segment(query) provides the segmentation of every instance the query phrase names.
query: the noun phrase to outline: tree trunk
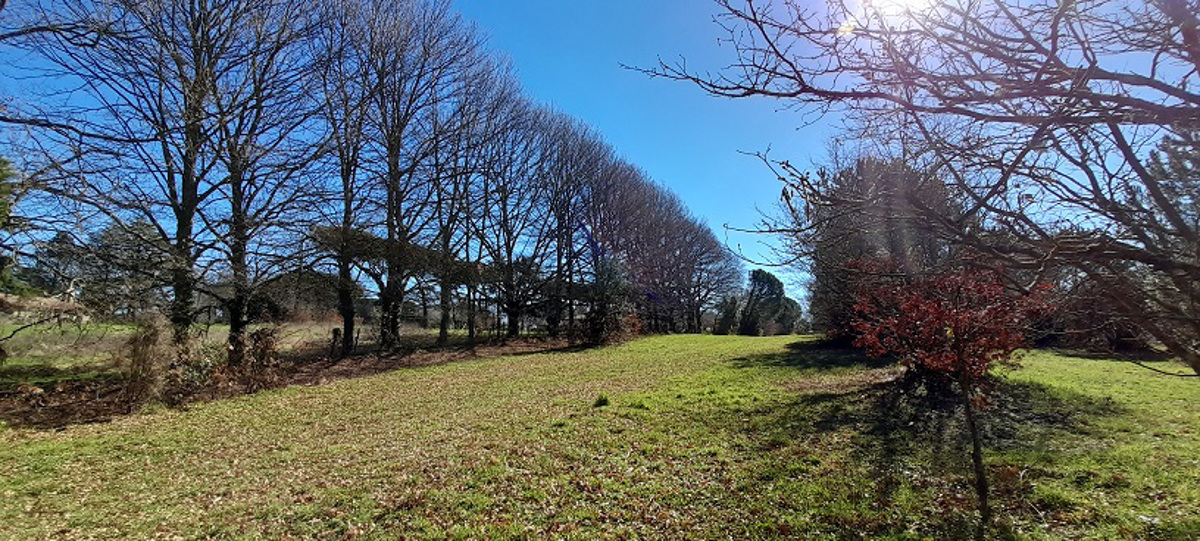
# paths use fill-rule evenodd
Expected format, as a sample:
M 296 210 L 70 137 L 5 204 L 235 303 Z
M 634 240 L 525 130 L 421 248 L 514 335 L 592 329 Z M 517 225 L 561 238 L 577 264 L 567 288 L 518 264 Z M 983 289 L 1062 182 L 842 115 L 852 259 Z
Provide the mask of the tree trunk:
M 563 311 L 564 284 L 563 273 L 564 260 L 562 235 L 561 234 L 556 245 L 554 279 L 553 289 L 550 296 L 546 318 L 548 337 L 557 338 L 561 332 L 560 328 Z M 564 227 L 562 219 L 558 221 L 560 230 Z
M 354 228 L 355 208 L 355 180 L 358 163 L 357 151 L 344 147 L 339 153 L 341 160 L 340 174 L 342 187 L 342 199 L 340 251 L 337 256 L 338 282 L 338 312 L 342 319 L 342 335 L 338 356 L 342 359 L 353 354 L 356 346 L 355 331 L 355 321 L 356 313 L 355 300 L 356 286 L 352 272 L 353 258 L 350 252 L 349 237 Z
M 521 312 L 516 303 L 510 302 L 511 303 L 506 303 L 505 312 L 507 319 L 507 332 L 506 336 L 510 338 L 514 338 L 518 336 L 520 330 L 519 325 Z
M 448 334 L 451 318 L 451 314 L 452 296 L 453 290 L 449 279 L 443 278 L 440 285 L 440 296 L 439 300 L 440 310 L 439 333 L 437 341 L 437 346 L 445 346 L 448 342 Z
M 381 307 L 381 347 L 385 350 L 394 349 L 398 344 L 403 295 L 402 295 L 399 276 L 401 272 L 399 263 L 393 260 L 397 256 L 389 255 L 388 274 L 380 299 Z
M 567 331 L 569 336 L 577 333 L 576 324 L 576 313 L 574 279 L 574 257 L 568 252 L 567 264 L 566 281 L 567 295 L 566 293 Z
M 385 194 L 386 264 L 387 277 L 381 296 L 381 304 L 383 311 L 381 322 L 381 348 L 387 351 L 396 347 L 399 333 L 399 313 L 402 298 L 400 294 L 401 264 L 399 260 L 398 243 L 401 239 L 399 233 L 399 195 L 402 173 L 399 163 L 400 155 L 400 144 L 393 136 L 386 141 L 387 180 Z
M 190 267 L 185 267 L 185 261 L 180 261 L 172 272 L 172 284 L 171 321 L 173 328 L 173 341 L 175 345 L 180 346 L 184 345 L 188 342 L 193 321 L 194 287 L 193 278 Z
M 238 366 L 246 360 L 246 330 L 249 324 L 250 282 L 247 258 L 248 254 L 249 232 L 246 220 L 245 195 L 245 184 L 240 170 L 236 169 L 230 172 L 231 214 L 229 237 L 230 258 L 233 286 L 233 296 L 228 305 L 228 312 L 230 328 L 228 338 L 229 354 L 228 359 L 229 365 Z
M 185 194 L 185 202 L 176 213 L 176 228 L 173 248 L 172 291 L 173 295 L 170 310 L 170 316 L 173 329 L 173 341 L 176 346 L 184 346 L 190 341 L 190 333 L 195 317 L 194 309 L 195 297 L 195 277 L 193 273 L 193 232 L 194 208 Z M 185 162 L 185 178 L 188 168 Z
M 352 355 L 354 351 L 355 314 L 354 295 L 354 283 L 351 271 L 351 259 L 345 255 L 339 255 L 338 262 L 338 310 L 342 320 L 342 336 L 339 353 L 342 358 Z
M 420 286 L 420 296 L 422 312 L 420 327 L 423 329 L 427 329 L 429 325 L 429 292 L 424 286 Z
M 207 113 L 204 109 L 204 102 L 208 94 L 208 88 L 203 78 L 197 77 L 188 87 L 189 91 L 184 93 L 184 143 L 178 201 L 173 206 L 176 223 L 174 243 L 174 268 L 172 274 L 172 290 L 171 319 L 174 330 L 173 340 L 177 347 L 186 346 L 190 340 L 190 334 L 194 319 L 195 290 L 193 229 L 196 213 L 200 203 L 199 187 L 200 171 L 197 165 L 206 137 L 201 124 Z M 200 47 L 192 51 L 195 68 L 199 71 L 204 64 Z
M 244 221 L 235 218 L 230 249 L 234 294 L 228 305 L 229 328 L 228 343 L 229 350 L 228 357 L 228 363 L 233 366 L 240 366 L 246 359 L 246 332 L 249 322 L 249 303 L 250 289 L 247 264 L 246 235 L 243 225 Z
M 248 326 L 247 315 L 247 302 L 243 293 L 237 292 L 228 304 L 229 325 L 228 344 L 229 350 L 227 363 L 233 366 L 240 366 L 246 359 L 246 330 Z
M 476 340 L 476 309 L 475 290 L 474 286 L 468 286 L 467 291 L 467 339 L 469 347 L 474 347 Z
M 380 332 L 379 345 L 382 350 L 389 350 L 395 347 L 396 343 L 395 325 L 396 315 L 396 303 L 394 303 L 386 290 L 380 294 Z
M 974 408 L 971 399 L 970 386 L 966 384 L 965 378 L 960 378 L 961 391 L 967 427 L 972 441 L 972 457 L 975 479 L 975 487 L 980 515 L 980 521 L 976 534 L 976 539 L 982 541 L 986 536 L 991 520 L 991 511 L 989 501 L 989 491 L 987 475 L 983 459 L 982 444 Z
M 546 330 L 549 337 L 555 338 L 561 335 L 561 319 L 562 315 L 561 302 L 561 297 L 556 294 L 549 300 L 546 321 Z

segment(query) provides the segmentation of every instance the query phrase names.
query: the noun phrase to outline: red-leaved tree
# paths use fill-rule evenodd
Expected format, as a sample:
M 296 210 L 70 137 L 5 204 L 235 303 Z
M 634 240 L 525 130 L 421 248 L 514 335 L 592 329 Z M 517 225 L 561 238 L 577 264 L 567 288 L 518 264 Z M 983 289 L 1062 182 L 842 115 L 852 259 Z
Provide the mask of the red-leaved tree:
M 910 369 L 930 380 L 946 383 L 955 388 L 964 408 L 967 428 L 971 437 L 976 490 L 981 518 L 977 536 L 982 539 L 991 520 L 987 484 L 976 412 L 983 403 L 983 385 L 991 368 L 997 364 L 1010 361 L 1014 352 L 1026 345 L 1027 322 L 1045 307 L 1045 290 L 1019 294 L 1007 288 L 998 272 L 983 270 L 964 270 L 917 276 L 902 274 L 892 263 L 877 261 L 857 261 L 854 266 L 860 274 L 856 295 L 854 329 L 860 334 L 855 343 L 873 356 L 894 355 Z

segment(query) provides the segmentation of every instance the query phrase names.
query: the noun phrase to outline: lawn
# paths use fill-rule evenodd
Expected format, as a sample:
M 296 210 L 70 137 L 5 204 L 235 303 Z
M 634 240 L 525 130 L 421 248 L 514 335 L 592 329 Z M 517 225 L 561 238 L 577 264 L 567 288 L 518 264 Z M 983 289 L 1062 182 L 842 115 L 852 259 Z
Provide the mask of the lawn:
M 137 328 L 133 325 L 101 323 L 50 323 L 26 327 L 22 323 L 0 322 L 0 336 L 13 336 L 2 345 L 10 357 L 0 361 L 0 392 L 23 383 L 48 387 L 58 381 L 119 376 L 123 347 Z M 277 325 L 277 349 L 284 357 L 303 358 L 318 356 L 327 353 L 331 328 L 340 327 L 340 322 L 313 321 L 309 322 L 288 322 Z M 200 346 L 219 356 L 223 355 L 228 337 L 228 324 L 197 326 L 196 337 Z M 432 347 L 436 343 L 437 329 L 424 329 L 414 326 L 405 326 L 400 341 L 409 350 Z M 374 326 L 360 322 L 361 348 L 365 352 L 374 349 Z M 452 343 L 466 342 L 465 331 L 453 330 L 451 336 Z
M 0 429 L 0 538 L 478 538 L 485 537 L 940 538 L 964 535 L 973 505 L 956 416 L 922 415 L 887 391 L 892 367 L 791 337 L 766 338 L 673 336 L 642 339 L 619 347 L 502 357 L 401 370 L 377 376 L 274 391 L 55 431 Z M 1036 353 L 1026 356 L 1023 368 L 1005 374 L 986 420 L 1000 535 L 1024 538 L 1190 538 L 1200 535 L 1200 381 L 1159 376 L 1130 364 Z

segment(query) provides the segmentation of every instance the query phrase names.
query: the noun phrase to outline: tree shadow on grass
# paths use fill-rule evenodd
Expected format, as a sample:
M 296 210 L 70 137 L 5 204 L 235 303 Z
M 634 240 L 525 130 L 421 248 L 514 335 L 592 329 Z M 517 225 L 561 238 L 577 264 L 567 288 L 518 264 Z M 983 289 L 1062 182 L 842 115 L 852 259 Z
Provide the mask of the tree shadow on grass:
M 858 349 L 822 341 L 815 342 L 807 341 L 800 341 L 785 345 L 786 352 L 750 356 L 733 359 L 733 365 L 742 368 L 765 367 L 789 367 L 799 369 L 876 368 L 880 368 L 895 364 L 895 360 L 886 358 L 878 359 L 871 358 Z
M 574 343 L 556 346 L 551 346 L 544 349 L 539 349 L 517 352 L 507 355 L 516 357 L 523 356 L 549 354 L 582 353 L 602 347 L 604 345 L 584 342 L 585 343 Z
M 969 438 L 964 425 L 961 405 L 952 397 L 930 396 L 892 362 L 869 359 L 855 350 L 803 343 L 792 345 L 786 353 L 736 359 L 737 367 L 794 367 L 798 372 L 794 383 L 786 386 L 798 392 L 787 401 L 706 416 L 709 422 L 728 423 L 720 427 L 761 443 L 760 453 L 771 453 L 783 440 L 803 451 L 832 435 L 845 435 L 843 447 L 849 459 L 846 479 L 853 479 L 852 471 L 858 472 L 858 482 L 870 484 L 846 491 L 859 499 L 860 509 L 878 513 L 874 519 L 853 521 L 853 528 L 841 533 L 851 537 L 901 534 L 915 527 L 922 535 L 944 538 L 969 537 L 974 519 L 974 502 L 971 481 Z M 1124 410 L 1112 400 L 1034 383 L 996 377 L 991 383 L 989 403 L 979 418 L 988 455 L 1011 451 L 1050 451 L 1063 441 L 1090 434 L 1092 419 L 1119 414 Z M 1033 478 L 1057 475 L 1025 464 L 1000 464 L 993 458 L 989 464 L 994 509 L 1001 520 L 1032 519 Z M 824 521 L 834 528 L 847 523 L 844 516 L 833 513 Z M 929 500 L 914 508 L 914 493 Z M 759 422 L 746 424 L 747 417 Z M 828 374 L 811 370 L 828 369 Z
M 843 409 L 844 414 L 823 419 L 825 431 L 847 426 L 858 427 L 853 443 L 852 457 L 868 465 L 876 484 L 877 505 L 889 506 L 899 489 L 907 484 L 932 488 L 930 493 L 937 494 L 933 507 L 944 511 L 924 518 L 933 535 L 966 538 L 974 528 L 973 474 L 970 468 L 970 439 L 961 405 L 954 398 L 922 395 L 904 377 L 876 385 L 859 395 L 860 407 Z M 1092 419 L 1120 414 L 1124 409 L 1108 397 L 1101 398 L 1031 382 L 995 378 L 979 418 L 986 457 L 993 507 L 1000 531 L 1015 519 L 1033 520 L 1038 512 L 1031 503 L 1035 478 L 1059 475 L 1036 465 L 1002 463 L 995 455 L 1010 452 L 1051 452 L 1065 442 L 1088 436 L 1092 430 Z
M 115 367 L 95 364 L 60 367 L 38 364 L 13 364 L 11 365 L 0 365 L 0 390 L 5 390 L 13 388 L 22 383 L 48 384 L 68 380 L 82 380 L 105 376 L 115 371 Z
M 1193 378 L 1198 377 L 1194 370 L 1176 356 L 1163 351 L 1143 350 L 1105 352 L 1071 349 L 1054 348 L 1049 350 L 1059 356 L 1101 363 L 1134 364 L 1142 369 L 1176 377 Z
M 1128 362 L 1132 361 L 1156 363 L 1171 361 L 1176 357 L 1164 351 L 1146 350 L 1112 351 L 1095 351 L 1073 348 L 1049 348 L 1047 349 L 1060 356 L 1091 360 Z
M 80 366 L 65 369 L 41 365 L 8 365 L 0 368 L 0 422 L 13 427 L 45 429 L 63 427 L 74 424 L 106 422 L 141 408 L 142 402 L 128 400 L 125 391 L 125 380 L 117 371 L 117 367 Z M 481 342 L 472 347 L 461 343 L 462 338 L 442 348 L 418 349 L 381 354 L 366 353 L 345 358 L 327 358 L 317 354 L 292 356 L 276 368 L 276 377 L 257 389 L 248 389 L 240 385 L 221 385 L 213 380 L 185 398 L 185 404 L 229 397 L 290 385 L 314 385 L 337 380 L 369 376 L 407 368 L 436 365 L 487 357 L 579 352 L 591 349 L 589 345 L 573 345 L 564 340 L 524 338 L 518 340 Z

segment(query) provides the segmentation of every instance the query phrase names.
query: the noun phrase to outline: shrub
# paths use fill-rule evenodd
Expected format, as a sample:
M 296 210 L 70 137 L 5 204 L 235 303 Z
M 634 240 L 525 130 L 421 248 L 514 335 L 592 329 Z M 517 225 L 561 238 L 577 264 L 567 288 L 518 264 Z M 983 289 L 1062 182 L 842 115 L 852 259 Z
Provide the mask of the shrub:
M 589 342 L 596 344 L 601 344 L 621 341 L 640 332 L 641 322 L 633 311 L 630 301 L 632 290 L 627 272 L 619 262 L 609 259 L 602 259 L 597 265 L 594 282 L 591 287 L 591 306 L 586 318 Z
M 275 326 L 271 326 L 258 329 L 250 333 L 248 338 L 249 344 L 248 358 L 241 368 L 243 385 L 251 392 L 275 386 L 280 382 L 278 352 L 278 340 L 279 328 Z
M 177 406 L 182 404 L 195 394 L 213 385 L 215 368 L 224 364 L 224 348 L 216 345 L 206 345 L 193 338 L 182 344 L 176 344 L 173 351 L 173 358 L 166 371 L 166 383 L 164 387 L 163 399 L 169 406 Z
M 862 261 L 856 264 L 865 277 L 857 287 L 854 328 L 860 334 L 854 342 L 873 356 L 893 355 L 899 357 L 904 364 L 944 383 L 941 388 L 957 387 L 971 439 L 976 493 L 981 518 L 976 538 L 983 539 L 991 521 L 991 510 L 988 501 L 988 484 L 982 456 L 982 447 L 975 409 L 985 405 L 982 384 L 994 365 L 1008 360 L 1015 351 L 1024 345 L 1029 320 L 1045 309 L 1042 295 L 1017 294 L 1007 289 L 999 272 L 966 270 L 914 277 L 900 272 L 898 266 L 890 262 Z
M 165 344 L 166 324 L 159 318 L 145 320 L 139 323 L 137 328 L 124 344 L 121 356 L 124 365 L 125 379 L 125 400 L 130 406 L 160 399 L 163 393 L 170 350 Z

